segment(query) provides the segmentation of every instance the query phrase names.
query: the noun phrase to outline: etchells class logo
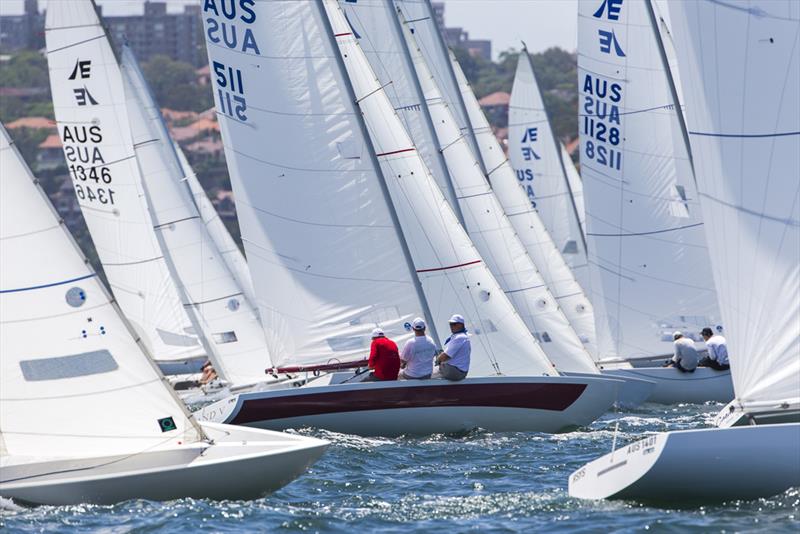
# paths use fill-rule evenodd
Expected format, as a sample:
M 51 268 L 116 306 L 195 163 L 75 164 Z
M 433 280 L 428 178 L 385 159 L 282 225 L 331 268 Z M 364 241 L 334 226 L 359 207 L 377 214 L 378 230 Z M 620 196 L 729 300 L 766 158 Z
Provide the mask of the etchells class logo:
M 612 53 L 618 57 L 627 57 L 621 46 L 613 30 L 598 29 L 599 45 L 601 53 L 612 54 Z M 598 9 L 593 13 L 593 17 L 610 21 L 619 21 L 624 0 L 603 0 Z

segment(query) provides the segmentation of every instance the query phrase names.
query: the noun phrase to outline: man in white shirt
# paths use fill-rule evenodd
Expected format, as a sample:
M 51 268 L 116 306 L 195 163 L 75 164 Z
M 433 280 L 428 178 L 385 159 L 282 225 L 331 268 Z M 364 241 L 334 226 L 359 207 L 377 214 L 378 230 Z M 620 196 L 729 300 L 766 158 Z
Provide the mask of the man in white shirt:
M 725 339 L 722 335 L 714 334 L 711 328 L 706 327 L 702 330 L 701 334 L 706 344 L 708 351 L 708 356 L 704 358 L 699 362 L 699 366 L 709 367 L 716 370 L 729 370 L 730 368 L 726 343 Z
M 694 372 L 698 364 L 699 357 L 692 340 L 683 336 L 682 332 L 677 331 L 673 333 L 674 343 L 674 357 L 664 366 L 667 367 L 673 366 L 683 372 Z
M 465 319 L 460 315 L 456 314 L 451 317 L 449 321 L 451 331 L 451 335 L 446 341 L 444 345 L 444 351 L 436 358 L 439 365 L 439 373 L 443 378 L 453 381 L 460 381 L 467 377 L 470 363 L 471 347 L 471 343 L 465 327 Z
M 416 336 L 407 341 L 400 355 L 401 363 L 404 368 L 401 373 L 401 377 L 407 379 L 427 379 L 431 378 L 434 357 L 436 356 L 436 347 L 432 339 L 426 335 L 426 324 L 422 318 L 416 318 L 412 323 L 412 328 Z

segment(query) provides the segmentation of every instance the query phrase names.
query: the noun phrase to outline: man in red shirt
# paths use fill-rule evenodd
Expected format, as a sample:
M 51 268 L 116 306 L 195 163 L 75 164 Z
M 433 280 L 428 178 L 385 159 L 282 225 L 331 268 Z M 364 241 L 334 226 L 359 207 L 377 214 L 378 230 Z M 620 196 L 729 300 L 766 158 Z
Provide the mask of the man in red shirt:
M 369 369 L 372 371 L 364 381 L 390 381 L 397 380 L 400 367 L 400 359 L 397 345 L 391 340 L 385 337 L 383 330 L 379 328 L 375 328 L 372 332 L 372 340 L 368 365 Z

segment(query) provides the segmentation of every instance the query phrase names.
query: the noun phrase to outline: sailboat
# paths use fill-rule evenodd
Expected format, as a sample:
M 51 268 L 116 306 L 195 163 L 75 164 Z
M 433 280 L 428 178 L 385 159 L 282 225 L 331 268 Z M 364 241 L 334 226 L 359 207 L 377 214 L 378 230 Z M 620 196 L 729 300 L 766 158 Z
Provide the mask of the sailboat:
M 0 496 L 27 503 L 57 505 L 85 503 L 109 504 L 133 498 L 168 500 L 185 497 L 223 499 L 254 498 L 279 488 L 304 472 L 325 450 L 327 441 L 196 421 L 173 392 L 147 354 L 147 348 L 121 314 L 12 143 L 5 129 L 0 125 L 0 317 L 0 473 Z
M 421 125 L 407 129 L 414 144 L 427 164 L 426 153 L 441 159 L 442 176 L 436 180 L 448 200 L 454 197 L 456 204 L 450 204 L 480 255 L 556 370 L 599 374 L 599 372 L 566 318 L 557 306 L 545 304 L 555 301 L 494 195 L 466 139 L 461 132 L 407 22 L 391 3 L 376 1 L 362 2 L 341 5 L 345 16 L 382 86 L 392 88 L 386 93 L 403 123 L 411 123 L 406 117 L 413 114 Z M 435 179 L 435 167 L 429 167 Z
M 270 365 L 269 353 L 258 316 L 216 246 L 200 216 L 166 127 L 128 47 L 123 47 L 121 68 L 91 2 L 87 1 L 58 2 L 48 9 L 48 57 L 55 113 L 81 208 L 104 268 L 126 314 L 135 319 L 139 331 L 159 359 L 163 331 L 150 321 L 150 295 L 157 300 L 167 295 L 171 306 L 180 305 L 180 316 L 191 322 L 192 343 L 200 343 L 206 356 L 213 362 L 217 374 L 226 382 L 240 386 L 265 381 L 264 369 Z M 133 283 L 157 267 L 163 294 L 151 295 Z M 96 37 L 86 40 L 87 27 Z
M 736 399 L 720 413 L 719 428 L 657 433 L 587 464 L 569 477 L 569 491 L 572 496 L 587 498 L 629 498 L 654 501 L 712 501 L 766 497 L 800 486 L 800 227 L 800 149 L 800 11 L 793 0 L 765 1 L 754 1 L 670 3 L 686 105 L 686 114 L 714 277 L 727 332 Z
M 582 288 L 589 288 L 589 278 L 586 251 L 586 240 L 583 227 L 582 185 L 572 162 L 554 132 L 537 82 L 531 58 L 524 44 L 518 58 L 508 111 L 508 150 L 510 162 L 516 173 L 519 183 L 525 190 L 530 200 Z M 568 174 L 571 166 L 573 173 Z
M 610 375 L 629 375 L 657 382 L 649 401 L 662 403 L 715 401 L 728 402 L 734 397 L 730 372 L 701 367 L 691 374 L 660 366 L 673 354 L 673 332 L 680 331 L 685 336 L 701 342 L 699 331 L 706 326 L 722 331 L 691 156 L 692 152 L 683 133 L 683 118 L 653 6 L 649 0 L 630 1 L 619 5 L 601 0 L 582 0 L 579 5 L 579 55 L 578 59 L 581 166 L 586 207 L 589 267 L 599 344 L 598 362 Z
M 472 363 L 468 379 L 455 383 L 439 380 L 360 383 L 353 372 L 329 373 L 303 387 L 290 390 L 239 394 L 205 407 L 199 413 L 204 419 L 276 429 L 308 425 L 351 433 L 387 435 L 457 431 L 471 429 L 565 431 L 595 419 L 613 403 L 619 383 L 592 377 L 569 378 L 559 376 L 475 249 L 407 133 L 336 2 L 289 1 L 257 3 L 234 24 L 243 40 L 234 47 L 220 38 L 221 24 L 232 24 L 209 3 L 203 7 L 209 57 L 215 69 L 214 90 L 232 183 L 239 202 L 239 217 L 262 322 L 274 349 L 275 373 L 312 371 L 333 366 L 363 366 L 372 328 L 379 327 L 401 344 L 410 334 L 405 324 L 418 314 L 426 317 L 433 338 L 442 341 L 435 329 L 456 312 L 465 315 L 472 338 Z

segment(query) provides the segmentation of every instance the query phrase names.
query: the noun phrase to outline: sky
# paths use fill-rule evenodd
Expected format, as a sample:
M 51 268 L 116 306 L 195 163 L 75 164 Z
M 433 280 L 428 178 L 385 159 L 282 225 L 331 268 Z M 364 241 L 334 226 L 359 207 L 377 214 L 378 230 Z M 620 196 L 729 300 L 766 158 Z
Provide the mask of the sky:
M 572 52 L 577 47 L 577 0 L 445 0 L 445 22 L 448 27 L 461 26 L 473 39 L 488 39 L 492 41 L 494 59 L 500 52 L 512 47 L 520 49 L 520 41 L 525 41 L 530 51 L 539 52 L 555 45 Z M 141 13 L 144 0 L 98 0 L 107 14 Z M 22 11 L 23 0 L 0 0 L 1 13 L 14 13 Z M 183 4 L 196 2 L 200 0 L 168 0 L 171 10 L 181 10 Z M 40 6 L 45 7 L 48 1 L 59 0 L 39 0 Z

